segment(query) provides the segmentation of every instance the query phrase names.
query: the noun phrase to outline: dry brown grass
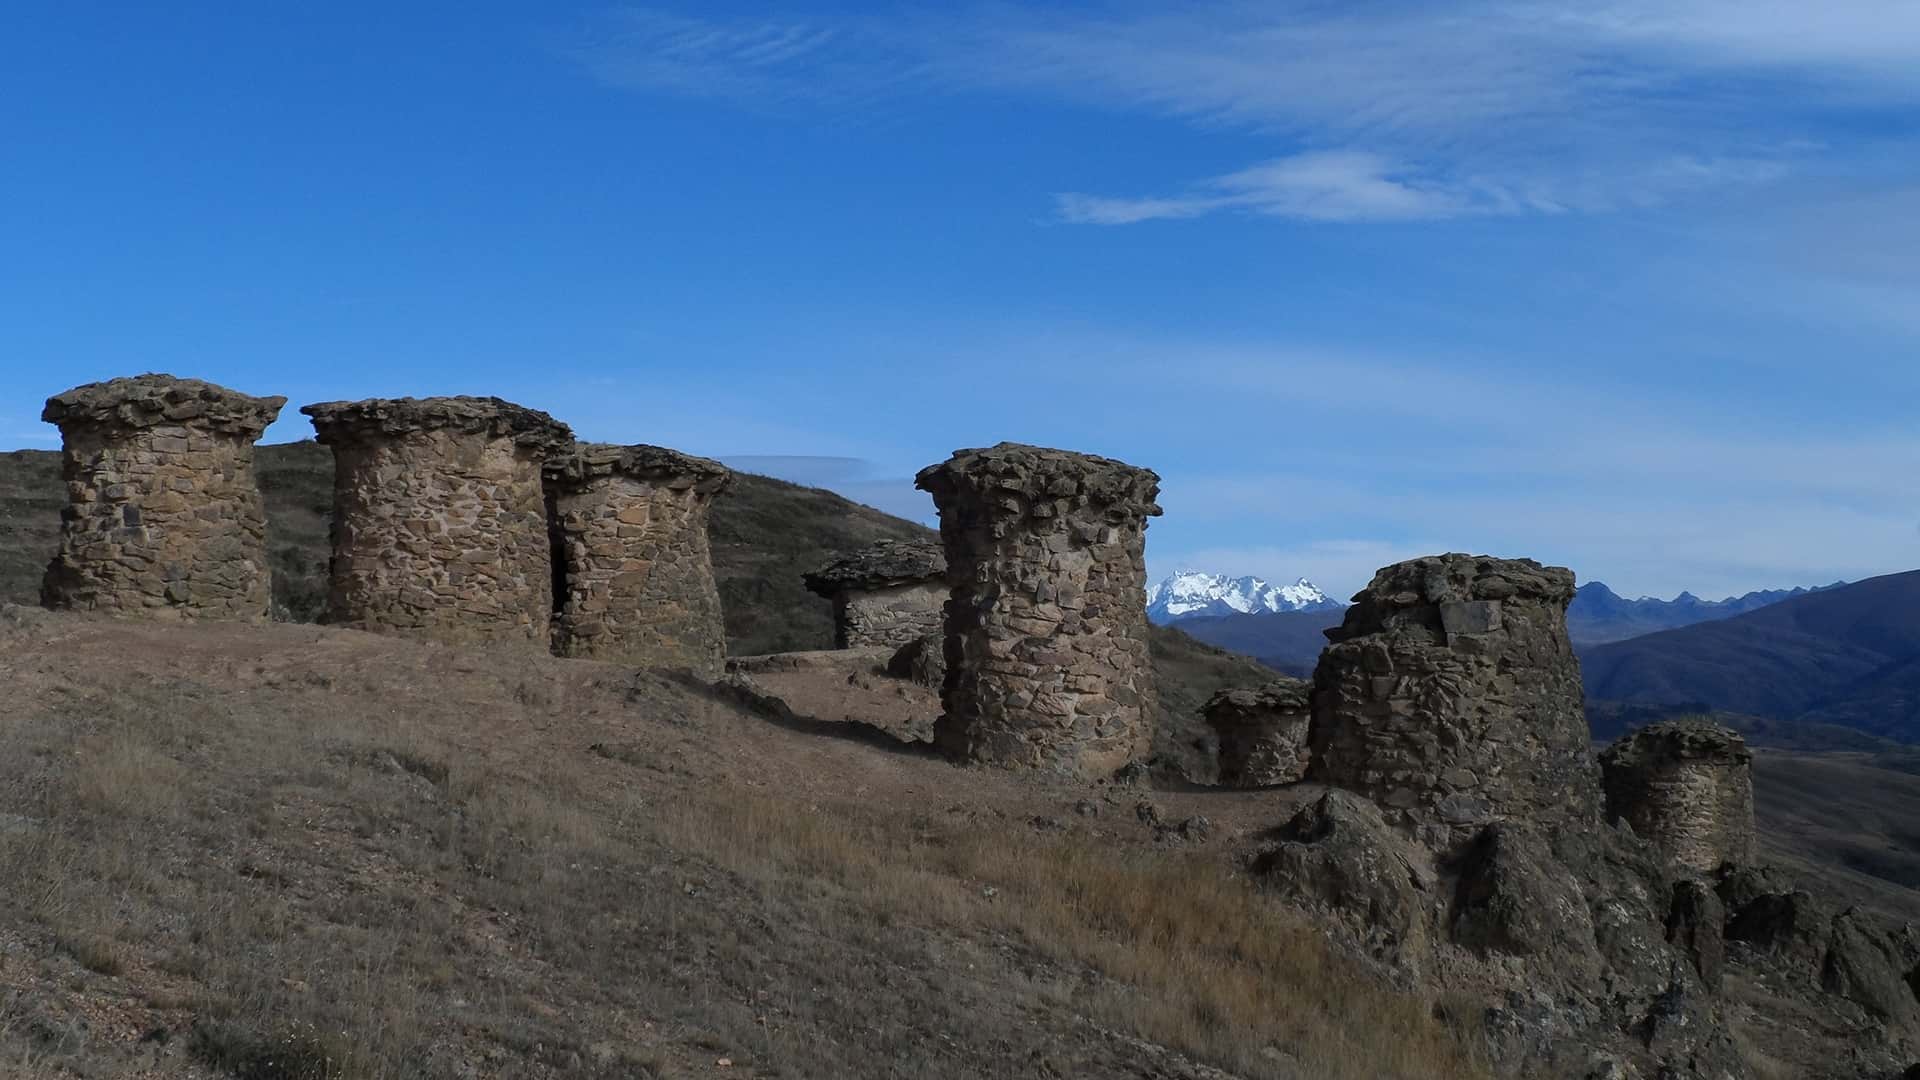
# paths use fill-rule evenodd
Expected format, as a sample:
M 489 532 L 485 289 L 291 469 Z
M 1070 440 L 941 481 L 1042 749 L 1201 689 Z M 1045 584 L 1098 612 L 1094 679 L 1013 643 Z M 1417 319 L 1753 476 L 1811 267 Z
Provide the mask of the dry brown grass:
M 1236 877 L 1222 857 L 1034 829 L 980 806 L 916 812 L 684 781 L 642 730 L 621 761 L 586 753 L 585 739 L 557 739 L 538 717 L 510 741 L 483 749 L 456 724 L 391 706 L 378 678 L 360 673 L 266 690 L 145 676 L 65 690 L 0 715 L 0 815 L 0 856 L 12 887 L 1 892 L 0 1076 L 232 1075 L 254 1080 L 405 1080 L 459 1076 L 644 1077 L 710 1070 L 724 1056 L 737 1076 L 1207 1075 L 1198 1063 L 1254 1077 L 1467 1077 L 1481 1074 L 1425 1003 L 1377 984 L 1338 958 L 1310 927 Z

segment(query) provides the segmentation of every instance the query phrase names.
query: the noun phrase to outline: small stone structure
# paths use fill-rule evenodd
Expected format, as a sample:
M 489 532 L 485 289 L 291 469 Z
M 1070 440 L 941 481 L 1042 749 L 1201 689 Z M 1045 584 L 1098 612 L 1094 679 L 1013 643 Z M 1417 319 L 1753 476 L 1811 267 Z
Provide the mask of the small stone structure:
M 262 503 L 253 468 L 254 444 L 285 403 L 285 397 L 253 397 L 198 380 L 149 374 L 80 386 L 48 399 L 41 418 L 61 429 L 68 503 L 62 514 L 61 547 L 43 577 L 42 600 L 47 607 L 178 618 L 263 619 L 270 615 L 271 587 Z
M 950 592 L 946 579 L 946 559 L 937 541 L 884 540 L 837 559 L 802 577 L 807 588 L 833 601 L 835 621 L 835 647 L 904 646 L 926 634 L 941 632 L 944 606 Z
M 1309 778 L 1367 794 L 1436 851 L 1449 850 L 1491 822 L 1515 817 L 1544 826 L 1597 820 L 1599 802 L 1577 661 L 1567 636 L 1565 613 L 1575 588 L 1572 572 L 1532 562 L 1453 554 L 1418 559 L 1382 569 L 1348 609 L 1342 627 L 1327 631 L 1330 642 L 1315 671 Z
M 731 484 L 732 474 L 720 463 L 655 446 L 586 444 L 547 463 L 545 476 L 554 554 L 557 610 L 552 633 L 557 655 L 633 662 L 644 666 L 684 668 L 716 678 L 724 667 L 726 640 L 707 529 L 710 502 Z
M 1145 755 L 1158 703 L 1146 637 L 1144 539 L 1148 518 L 1159 514 L 1157 474 L 1114 460 L 1005 442 L 990 449 L 969 449 L 918 473 L 916 485 L 931 494 L 939 510 L 952 591 L 945 617 L 947 675 L 936 741 L 945 752 L 962 760 L 1101 777 Z
M 1256 688 L 1238 688 L 1219 691 L 1203 705 L 1203 717 L 1218 736 L 1219 783 L 1223 786 L 1249 788 L 1292 783 L 1303 778 L 1308 760 L 1307 739 L 1310 715 L 1310 683 L 1296 679 L 1279 679 Z
M 525 641 L 547 648 L 552 610 L 552 565 L 541 473 L 544 461 L 571 446 L 570 430 L 546 414 L 495 398 L 441 397 L 332 402 L 305 406 L 322 443 L 333 448 L 336 464 L 332 554 L 327 618 L 335 624 L 464 644 Z
M 1712 874 L 1726 864 L 1738 866 L 1751 863 L 1754 846 L 1754 810 L 1751 771 L 1752 754 L 1739 733 L 1704 718 L 1681 718 L 1652 724 L 1622 737 L 1600 755 L 1607 820 L 1627 822 L 1639 836 L 1653 843 L 1677 867 L 1696 874 Z

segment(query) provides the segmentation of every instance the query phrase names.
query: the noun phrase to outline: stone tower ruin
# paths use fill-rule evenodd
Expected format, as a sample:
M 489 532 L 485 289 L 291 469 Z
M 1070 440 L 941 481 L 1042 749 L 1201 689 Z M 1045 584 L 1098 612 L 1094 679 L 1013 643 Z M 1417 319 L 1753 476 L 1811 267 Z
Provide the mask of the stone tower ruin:
M 63 512 L 60 549 L 45 573 L 41 596 L 46 607 L 174 618 L 261 619 L 270 616 L 271 587 L 262 504 L 253 469 L 254 444 L 285 404 L 285 397 L 253 397 L 198 380 L 149 374 L 80 386 L 48 399 L 41 418 L 61 429 L 68 504 Z
M 731 473 L 717 462 L 654 446 L 587 444 L 548 462 L 545 473 L 555 562 L 557 610 L 553 630 L 553 648 L 558 655 L 627 661 L 647 666 L 686 668 L 713 677 L 722 671 L 726 649 L 722 611 L 711 559 L 707 526 L 710 502 L 731 483 Z
M 1310 683 L 1285 677 L 1254 688 L 1236 688 L 1219 691 L 1202 706 L 1203 718 L 1218 737 L 1219 784 L 1228 787 L 1254 788 L 1296 782 L 1304 776 L 1308 759 L 1307 736 L 1310 719 Z
M 1649 725 L 1617 740 L 1600 757 L 1607 820 L 1627 822 L 1639 836 L 1653 843 L 1675 866 L 1696 874 L 1711 874 L 1726 864 L 1746 865 L 1752 862 L 1754 842 L 1754 810 L 1751 771 L 1752 754 L 1739 733 L 1704 718 L 1679 718 Z
M 321 403 L 304 407 L 322 443 L 333 448 L 336 466 L 328 622 L 455 643 L 529 642 L 547 648 L 552 610 L 552 568 L 541 473 L 546 460 L 571 446 L 570 429 L 545 414 L 495 398 L 445 397 Z
M 1575 590 L 1571 571 L 1534 562 L 1450 554 L 1407 561 L 1381 570 L 1350 607 L 1316 668 L 1308 778 L 1366 794 L 1435 850 L 1447 850 L 1491 822 L 1515 817 L 1543 825 L 1597 820 L 1599 802 L 1578 665 L 1568 638 L 1564 614 Z
M 834 606 L 836 648 L 902 647 L 929 634 L 940 633 L 944 618 L 944 607 L 950 592 L 946 579 L 946 560 L 940 545 L 932 541 L 888 539 L 841 557 L 802 577 L 808 589 L 831 600 Z
M 963 760 L 1100 777 L 1145 755 L 1158 702 L 1146 639 L 1144 542 L 1148 518 L 1159 514 L 1157 474 L 1121 462 L 1053 449 L 1004 443 L 991 448 L 966 450 L 917 474 L 916 485 L 931 494 L 939 510 L 952 593 L 945 609 L 947 680 L 934 739 L 948 753 Z

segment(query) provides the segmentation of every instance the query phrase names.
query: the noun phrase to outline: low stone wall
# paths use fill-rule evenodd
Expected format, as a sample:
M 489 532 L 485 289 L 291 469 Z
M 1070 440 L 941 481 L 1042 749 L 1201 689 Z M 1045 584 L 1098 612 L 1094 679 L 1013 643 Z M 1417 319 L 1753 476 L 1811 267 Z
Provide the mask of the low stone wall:
M 950 591 L 943 581 L 931 583 L 904 585 L 843 594 L 836 602 L 836 642 L 842 647 L 903 646 L 929 633 L 939 633 L 944 621 L 944 606 Z
M 541 473 L 545 460 L 571 446 L 571 431 L 547 415 L 495 398 L 449 397 L 321 403 L 300 410 L 312 418 L 319 440 L 335 451 L 336 479 L 327 621 L 339 625 L 458 643 L 526 643 L 548 648 L 552 606 L 552 565 Z
M 884 540 L 839 558 L 802 578 L 809 589 L 834 602 L 836 647 L 904 646 L 929 633 L 940 633 L 944 620 L 944 606 L 951 591 L 946 581 L 946 560 L 940 546 L 930 541 Z
M 285 404 L 285 397 L 256 398 L 201 381 L 151 374 L 80 386 L 49 399 L 41 418 L 61 428 L 68 504 L 63 512 L 60 548 L 43 578 L 42 598 L 47 607 L 150 617 L 264 619 L 271 613 L 271 585 L 261 498 L 253 470 L 253 445 Z
M 1754 814 L 1750 751 L 1739 733 L 1706 719 L 1677 719 L 1649 725 L 1616 741 L 1600 756 L 1607 820 L 1627 822 L 1639 836 L 1653 843 L 1677 867 L 1694 874 L 1712 874 L 1725 865 L 1750 865 L 1754 849 Z
M 1279 679 L 1256 688 L 1237 688 L 1218 692 L 1203 707 L 1203 717 L 1218 737 L 1219 782 L 1222 786 L 1248 788 L 1294 783 L 1304 776 L 1308 760 L 1308 732 L 1310 716 L 1310 683 L 1295 679 Z
M 1590 750 L 1578 664 L 1567 635 L 1565 613 L 1575 588 L 1572 572 L 1531 562 L 1452 554 L 1400 563 L 1381 570 L 1349 609 L 1315 670 L 1309 778 L 1362 793 L 1378 801 L 1397 824 L 1414 829 L 1431 848 L 1447 850 L 1496 820 L 1519 819 L 1547 828 L 1558 822 L 1590 823 L 1599 815 L 1598 782 Z
M 1147 520 L 1159 512 L 1155 473 L 1110 459 L 1004 442 L 990 449 L 965 450 L 916 476 L 917 487 L 930 492 L 939 510 L 952 594 L 946 608 L 947 676 L 936 742 L 949 754 L 964 760 L 1090 777 L 1107 775 L 1146 754 L 1158 703 L 1146 636 L 1144 543 Z
M 731 473 L 717 462 L 658 447 L 587 444 L 547 464 L 546 479 L 560 600 L 553 630 L 554 649 L 559 655 L 625 661 L 645 666 L 686 668 L 707 676 L 719 675 L 725 658 L 726 639 L 708 539 L 708 506 L 731 483 Z

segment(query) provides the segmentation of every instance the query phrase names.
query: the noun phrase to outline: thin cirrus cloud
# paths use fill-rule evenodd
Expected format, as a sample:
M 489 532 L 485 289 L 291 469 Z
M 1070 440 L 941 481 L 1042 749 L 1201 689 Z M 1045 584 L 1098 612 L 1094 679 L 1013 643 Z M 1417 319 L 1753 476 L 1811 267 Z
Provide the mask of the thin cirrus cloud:
M 846 110 L 934 94 L 1011 93 L 1105 109 L 1169 115 L 1269 144 L 1258 163 L 1169 192 L 1057 194 L 1057 216 L 1070 224 L 1120 225 L 1237 212 L 1308 221 L 1369 222 L 1611 210 L 1657 205 L 1698 192 L 1775 181 L 1811 155 L 1844 156 L 1845 148 L 1811 142 L 1811 111 L 1902 104 L 1920 95 L 1920 5 L 1907 0 L 1846 0 L 1821 6 L 1761 0 L 1600 0 L 1596 3 L 1479 1 L 1448 5 L 1383 2 L 1350 5 L 1217 3 L 1179 9 L 1120 2 L 1061 15 L 979 5 L 936 15 L 709 20 L 647 8 L 619 9 L 568 50 L 600 80 L 624 88 L 756 103 L 804 103 Z

